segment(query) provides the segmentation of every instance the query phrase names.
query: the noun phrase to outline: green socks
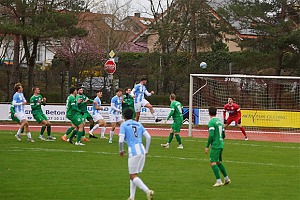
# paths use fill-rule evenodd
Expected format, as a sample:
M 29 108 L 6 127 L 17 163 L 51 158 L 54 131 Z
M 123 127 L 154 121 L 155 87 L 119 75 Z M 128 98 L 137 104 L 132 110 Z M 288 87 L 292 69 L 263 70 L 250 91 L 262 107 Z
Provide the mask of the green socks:
M 173 138 L 174 134 L 175 133 L 170 133 L 168 141 L 169 145 L 170 144 Z
M 219 168 L 217 165 L 213 165 L 212 168 L 214 174 L 216 178 L 216 179 L 220 179 Z
M 51 126 L 47 126 L 47 135 L 50 136 L 51 134 Z
M 40 135 L 43 135 L 44 132 L 46 128 L 47 127 L 43 126 L 41 128 Z
M 180 146 L 182 143 L 181 138 L 179 134 L 175 134 L 176 139 L 178 142 Z
M 69 138 L 70 141 L 72 141 L 72 140 L 77 133 L 79 131 L 75 130 L 74 130 Z
M 94 124 L 90 124 L 90 129 L 91 131 L 94 126 Z
M 66 132 L 65 134 L 68 135 L 74 130 L 74 127 L 70 127 Z M 73 137 L 74 137 L 74 136 L 73 135 Z
M 217 165 L 224 177 L 228 176 L 227 175 L 226 169 L 225 168 L 223 164 L 221 163 L 218 165 Z

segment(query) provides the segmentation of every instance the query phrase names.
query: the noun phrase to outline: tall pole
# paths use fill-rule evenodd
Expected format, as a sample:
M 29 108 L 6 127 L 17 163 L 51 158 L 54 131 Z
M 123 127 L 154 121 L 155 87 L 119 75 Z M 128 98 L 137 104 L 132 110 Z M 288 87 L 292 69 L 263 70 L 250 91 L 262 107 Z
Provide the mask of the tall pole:
M 190 80 L 189 95 L 189 125 L 188 136 L 191 137 L 192 137 L 193 119 L 192 121 L 193 113 L 193 77 L 194 76 L 190 75 Z

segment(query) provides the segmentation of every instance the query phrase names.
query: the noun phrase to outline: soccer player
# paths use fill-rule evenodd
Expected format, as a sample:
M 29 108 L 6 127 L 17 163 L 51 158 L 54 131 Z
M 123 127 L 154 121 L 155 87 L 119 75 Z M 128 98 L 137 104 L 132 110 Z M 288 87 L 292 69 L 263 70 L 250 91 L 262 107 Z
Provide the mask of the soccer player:
M 124 140 L 128 147 L 128 165 L 130 181 L 130 196 L 127 200 L 134 200 L 135 198 L 136 187 L 138 187 L 146 193 L 148 200 L 153 199 L 154 191 L 149 189 L 137 175 L 142 172 L 145 162 L 146 156 L 149 150 L 151 141 L 151 136 L 143 126 L 141 123 L 132 120 L 133 115 L 133 111 L 130 109 L 125 109 L 124 114 L 125 122 L 121 125 L 120 129 L 119 138 L 119 153 L 121 157 L 124 157 L 125 152 L 124 149 Z M 143 135 L 146 139 L 146 149 L 142 142 Z
M 122 97 L 122 93 L 123 95 L 122 89 L 118 89 L 116 90 L 116 94 L 111 100 L 111 106 L 110 115 L 109 113 L 110 120 L 112 124 L 112 127 L 110 132 L 110 136 L 109 143 L 112 143 L 113 135 L 114 135 L 114 131 L 118 122 L 119 125 L 121 125 L 123 121 L 122 118 L 122 101 L 123 103 Z
M 42 124 L 42 125 L 39 137 L 40 140 L 44 140 L 46 139 L 42 136 L 46 128 L 47 130 L 47 139 L 50 140 L 55 140 L 56 138 L 51 136 L 51 123 L 43 112 L 41 106 L 42 105 L 46 105 L 46 98 L 41 96 L 40 91 L 41 90 L 37 87 L 33 87 L 33 95 L 30 99 L 30 103 L 32 111 L 32 114 L 37 123 Z
M 12 121 L 16 122 L 19 126 L 20 128 L 21 122 L 20 121 L 16 116 L 13 104 L 13 102 L 11 102 L 10 106 L 10 110 L 9 114 L 10 112 L 10 116 L 12 120 Z M 24 126 L 23 129 L 22 128 L 21 133 L 25 132 L 24 131 Z
M 69 139 L 68 140 L 71 144 L 73 143 L 72 140 L 77 133 L 77 135 L 75 145 L 86 145 L 82 143 L 81 144 L 81 139 L 83 132 L 84 125 L 83 120 L 81 113 L 81 111 L 78 106 L 79 105 L 77 104 L 82 102 L 82 99 L 78 99 L 76 102 L 77 89 L 73 87 L 71 87 L 70 90 L 70 95 L 68 96 L 66 104 L 67 108 L 67 112 L 66 116 L 71 122 L 73 127 L 77 128 L 74 130 L 73 131 Z
M 23 93 L 23 88 L 21 84 L 22 83 L 16 83 L 14 86 L 14 88 L 16 92 L 13 96 L 13 100 L 12 105 L 13 103 L 15 115 L 21 123 L 20 127 L 17 132 L 15 136 L 18 141 L 21 141 L 21 132 L 23 128 L 24 128 L 28 138 L 27 140 L 30 142 L 35 142 L 32 138 L 29 128 L 29 124 L 25 117 L 25 106 L 27 103 Z
M 154 94 L 154 91 L 148 92 L 145 86 L 146 82 L 147 84 L 147 80 L 146 78 L 142 78 L 140 81 L 140 83 L 136 85 L 135 86 L 132 91 L 131 94 L 135 101 L 134 102 L 134 106 L 136 114 L 136 121 L 139 121 L 141 109 L 144 106 L 148 108 L 155 119 L 155 122 L 159 122 L 163 119 L 158 119 L 152 105 L 145 99 L 144 95 L 150 96 Z
M 128 108 L 132 109 L 134 111 L 134 99 L 131 95 L 131 88 L 127 87 L 125 89 L 125 95 L 123 95 L 122 111 L 123 115 L 124 113 L 124 111 Z M 136 117 L 136 113 L 134 112 L 133 117 L 134 118 Z
M 218 110 L 214 107 L 210 107 L 208 111 L 209 111 L 209 115 L 211 119 L 208 124 L 208 129 L 209 135 L 205 150 L 205 154 L 208 154 L 209 148 L 211 145 L 210 158 L 210 164 L 214 174 L 216 178 L 216 182 L 213 186 L 215 187 L 223 185 L 220 177 L 219 170 L 220 170 L 224 177 L 224 185 L 228 185 L 231 181 L 228 176 L 225 167 L 222 163 L 222 154 L 224 146 L 225 132 L 224 126 L 222 122 L 219 118 L 216 117 L 217 111 Z
M 236 124 L 240 129 L 245 137 L 245 141 L 249 140 L 248 139 L 247 135 L 244 128 L 241 124 L 241 114 L 240 107 L 235 103 L 233 103 L 233 99 L 232 98 L 228 98 L 228 103 L 224 105 L 223 115 L 225 128 L 233 121 L 235 122 L 235 126 Z M 228 112 L 229 116 L 226 120 L 226 112 Z
M 87 119 L 88 120 L 90 124 L 90 131 L 94 126 L 94 122 L 92 117 L 88 111 L 87 110 L 87 104 L 88 102 L 93 103 L 93 100 L 89 99 L 83 92 L 83 90 L 82 88 L 78 88 L 77 91 L 76 100 L 81 99 L 82 99 L 81 103 L 78 104 L 79 109 L 81 110 L 81 114 L 83 118 L 84 126 Z M 83 141 L 90 141 L 86 138 L 85 137 L 85 129 L 83 129 L 84 133 L 83 134 Z M 97 138 L 97 137 L 93 135 L 93 134 L 89 132 L 89 138 Z
M 93 112 L 92 114 L 93 120 L 96 124 L 89 132 L 90 135 L 93 135 L 93 131 L 95 131 L 98 127 L 102 127 L 101 131 L 101 135 L 100 138 L 103 139 L 107 139 L 104 134 L 105 133 L 106 125 L 107 125 L 104 119 L 100 113 L 100 110 L 104 110 L 106 108 L 101 106 L 101 102 L 102 94 L 103 94 L 102 90 L 98 90 L 96 94 L 97 94 L 97 97 L 94 99 L 93 104 Z
M 169 138 L 167 143 L 165 144 L 161 144 L 162 147 L 169 148 L 169 146 L 172 140 L 173 140 L 174 134 L 175 134 L 176 139 L 179 144 L 178 149 L 183 149 L 183 147 L 180 135 L 179 135 L 183 120 L 182 109 L 182 104 L 178 101 L 176 99 L 176 95 L 172 93 L 169 97 L 171 103 L 170 106 L 171 110 L 167 118 L 164 123 L 165 125 L 171 117 L 173 118 L 173 122 L 171 128 Z

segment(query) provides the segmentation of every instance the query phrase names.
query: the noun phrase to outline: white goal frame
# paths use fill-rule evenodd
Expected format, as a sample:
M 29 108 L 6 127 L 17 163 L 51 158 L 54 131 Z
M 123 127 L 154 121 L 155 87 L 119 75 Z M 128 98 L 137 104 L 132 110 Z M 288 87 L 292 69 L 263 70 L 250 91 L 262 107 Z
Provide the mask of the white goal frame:
M 194 92 L 193 83 L 194 78 L 198 77 L 209 78 L 245 78 L 252 79 L 250 78 L 257 79 L 263 79 L 261 78 L 268 79 L 279 79 L 298 80 L 299 82 L 300 78 L 300 77 L 282 76 L 265 76 L 245 75 L 229 75 L 211 74 L 190 74 L 189 96 L 189 117 L 188 136 L 191 137 L 192 137 L 193 123 L 192 119 L 193 117 L 193 96 L 206 86 L 207 82 L 206 83 L 206 84 L 201 86 L 200 88 L 195 91 Z

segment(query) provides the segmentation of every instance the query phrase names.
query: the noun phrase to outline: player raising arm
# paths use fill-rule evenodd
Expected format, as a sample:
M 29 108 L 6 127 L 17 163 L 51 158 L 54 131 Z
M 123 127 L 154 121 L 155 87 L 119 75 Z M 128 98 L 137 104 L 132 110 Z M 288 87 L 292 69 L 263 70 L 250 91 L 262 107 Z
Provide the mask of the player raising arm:
M 135 85 L 135 86 L 131 92 L 131 94 L 135 101 L 134 102 L 134 107 L 136 114 L 136 121 L 139 121 L 141 109 L 144 106 L 148 108 L 155 119 L 155 122 L 159 122 L 163 119 L 158 119 L 152 105 L 145 99 L 144 95 L 150 96 L 154 94 L 154 91 L 148 92 L 148 91 L 145 86 L 146 82 L 147 84 L 147 80 L 146 78 L 142 78 L 139 84 Z
M 128 147 L 128 165 L 130 181 L 130 196 L 127 200 L 134 200 L 135 198 L 136 187 L 138 187 L 146 193 L 148 200 L 154 199 L 153 198 L 154 191 L 150 190 L 137 175 L 142 172 L 145 162 L 146 156 L 148 152 L 150 147 L 151 137 L 150 135 L 141 123 L 132 120 L 133 115 L 133 111 L 129 108 L 124 111 L 124 115 L 125 121 L 120 127 L 119 140 L 119 153 L 121 157 L 124 157 L 125 152 L 124 149 L 124 140 Z M 142 142 L 143 135 L 146 139 L 146 149 Z
M 228 98 L 228 102 L 229 103 L 225 104 L 223 112 L 224 124 L 225 128 L 229 125 L 230 125 L 233 120 L 238 127 L 239 127 L 242 132 L 247 142 L 248 138 L 244 128 L 241 124 L 241 113 L 240 108 L 237 103 L 233 103 L 233 99 L 232 98 Z M 226 118 L 226 113 L 227 111 L 229 115 L 227 119 Z
M 111 108 L 109 116 L 112 126 L 110 133 L 110 136 L 109 143 L 112 143 L 113 139 L 114 131 L 118 122 L 119 125 L 121 125 L 123 121 L 122 118 L 122 101 L 123 103 L 122 96 L 123 92 L 120 88 L 115 91 L 116 93 L 116 94 L 111 100 Z

